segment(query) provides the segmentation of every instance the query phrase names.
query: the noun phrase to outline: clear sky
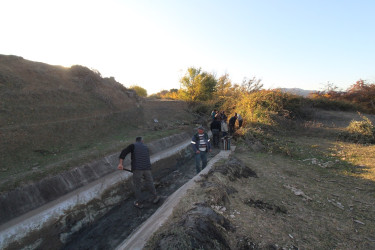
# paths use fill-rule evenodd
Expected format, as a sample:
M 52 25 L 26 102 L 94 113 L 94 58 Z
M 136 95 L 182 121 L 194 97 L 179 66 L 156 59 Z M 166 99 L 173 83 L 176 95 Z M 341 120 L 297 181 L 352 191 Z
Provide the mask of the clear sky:
M 265 88 L 294 87 L 311 90 L 322 90 L 329 81 L 344 90 L 361 78 L 375 83 L 375 0 L 249 0 L 245 1 L 203 0 L 99 0 L 0 0 L 0 54 L 21 56 L 26 59 L 56 65 L 69 66 L 78 64 L 97 70 L 105 77 L 112 76 L 127 87 L 134 85 L 142 86 L 151 94 L 164 89 L 179 88 L 179 80 L 185 73 L 188 67 L 199 67 L 218 76 L 228 73 L 233 83 L 240 83 L 244 77 L 250 78 L 254 77 L 262 79 Z

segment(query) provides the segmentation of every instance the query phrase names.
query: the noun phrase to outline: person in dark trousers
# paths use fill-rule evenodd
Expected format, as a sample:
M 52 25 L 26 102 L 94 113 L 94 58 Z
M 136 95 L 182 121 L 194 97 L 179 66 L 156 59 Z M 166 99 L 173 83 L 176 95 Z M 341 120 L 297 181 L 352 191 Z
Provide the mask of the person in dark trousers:
M 212 133 L 213 137 L 213 143 L 214 147 L 219 148 L 220 137 L 221 125 L 220 118 L 218 117 L 216 117 L 214 121 L 210 124 L 210 129 Z
M 144 178 L 147 189 L 152 193 L 153 197 L 153 202 L 154 204 L 158 202 L 160 198 L 157 194 L 155 188 L 151 171 L 151 165 L 149 151 L 148 147 L 143 143 L 143 137 L 137 137 L 135 144 L 130 144 L 127 148 L 123 149 L 119 157 L 119 162 L 118 167 L 119 171 L 124 169 L 123 165 L 123 161 L 128 154 L 131 153 L 131 170 L 133 174 L 133 183 L 136 200 L 133 205 L 141 209 L 143 206 L 142 202 L 143 202 L 141 194 L 142 184 L 142 178 Z
M 201 125 L 198 129 L 198 131 L 192 138 L 191 144 L 193 149 L 195 153 L 196 168 L 196 172 L 198 173 L 206 167 L 207 163 L 207 152 L 211 152 L 211 149 L 210 140 L 207 133 L 205 131 L 204 133 L 204 129 Z M 202 169 L 200 166 L 200 162 L 202 162 Z
M 234 134 L 235 130 L 235 125 L 237 118 L 237 113 L 235 113 L 235 115 L 229 119 L 229 134 L 232 136 Z

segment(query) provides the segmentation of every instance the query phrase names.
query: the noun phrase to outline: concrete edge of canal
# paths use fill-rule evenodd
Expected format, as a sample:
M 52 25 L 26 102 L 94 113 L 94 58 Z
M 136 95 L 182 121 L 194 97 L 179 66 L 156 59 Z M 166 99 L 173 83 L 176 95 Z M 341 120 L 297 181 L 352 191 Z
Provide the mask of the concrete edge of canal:
M 19 193 L 23 192 L 23 196 L 27 195 L 31 196 L 27 200 L 23 200 L 25 206 L 29 202 L 34 200 L 36 208 L 12 219 L 0 225 L 0 249 L 12 249 L 27 246 L 33 250 L 33 244 L 36 248 L 40 241 L 46 240 L 53 235 L 59 235 L 59 241 L 64 242 L 73 234 L 85 226 L 104 214 L 117 204 L 131 195 L 132 191 L 130 180 L 131 173 L 117 170 L 118 158 L 118 154 L 112 154 L 102 159 L 72 170 L 72 172 L 63 174 L 47 182 L 35 184 L 27 190 L 18 190 Z M 168 161 L 172 158 L 176 158 L 183 159 L 191 157 L 190 143 L 191 135 L 187 133 L 176 134 L 147 144 L 149 146 L 151 154 L 151 162 L 153 165 L 164 165 L 163 162 Z M 43 186 L 58 199 L 47 202 L 38 200 L 41 191 L 36 189 L 39 186 Z M 130 162 L 128 158 L 124 165 L 130 169 Z M 13 200 L 8 199 L 10 208 L 18 204 L 12 204 Z M 23 199 L 14 193 L 14 200 Z M 63 189 L 65 195 L 59 195 Z M 10 211 L 7 218 L 12 216 Z M 8 201 L 3 198 L 2 202 Z M 11 193 L 6 197 L 11 197 Z
M 235 150 L 235 146 L 231 146 L 231 150 L 223 150 L 208 162 L 207 166 L 197 175 L 181 187 L 170 196 L 166 200 L 161 207 L 159 207 L 157 211 L 141 225 L 124 241 L 115 249 L 118 250 L 126 250 L 130 249 L 134 250 L 143 249 L 143 248 L 154 232 L 166 222 L 172 213 L 174 208 L 186 194 L 187 190 L 193 188 L 197 181 L 201 179 L 203 175 L 207 174 L 212 167 L 215 163 L 222 159 L 227 159 L 231 152 Z

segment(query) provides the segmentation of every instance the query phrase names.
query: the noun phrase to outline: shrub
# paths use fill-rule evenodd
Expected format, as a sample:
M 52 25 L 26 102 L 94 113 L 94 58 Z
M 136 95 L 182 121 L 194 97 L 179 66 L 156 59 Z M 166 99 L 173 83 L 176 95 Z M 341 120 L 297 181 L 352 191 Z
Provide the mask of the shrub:
M 317 108 L 319 108 L 327 110 L 349 111 L 357 111 L 362 109 L 356 104 L 349 101 L 343 100 L 330 99 L 330 98 L 319 96 L 320 97 L 314 96 L 310 99 L 312 107 Z
M 366 117 L 361 115 L 361 116 L 363 120 L 361 121 L 352 120 L 349 125 L 346 129 L 346 131 L 341 134 L 340 137 L 344 139 L 344 140 L 351 141 L 358 143 L 375 143 L 375 128 L 371 121 Z
M 137 94 L 138 96 L 143 97 L 147 97 L 147 90 L 141 87 L 136 85 L 132 85 L 131 87 L 130 85 L 130 89 L 134 90 Z
M 374 100 L 375 90 L 375 84 L 370 84 L 363 80 L 359 80 L 345 91 L 336 91 L 336 87 L 330 89 L 326 91 L 319 91 L 312 94 L 310 96 L 315 106 L 321 108 L 328 109 L 332 109 L 345 111 L 350 110 L 359 110 L 363 112 L 370 113 L 375 113 L 375 104 Z
M 235 100 L 235 110 L 242 115 L 247 122 L 257 122 L 270 125 L 275 123 L 275 119 L 272 117 L 278 116 L 283 117 L 289 119 L 293 119 L 299 117 L 304 117 L 306 113 L 306 108 L 309 104 L 305 98 L 295 95 L 287 93 L 284 93 L 278 90 L 262 90 L 249 93 L 243 93 L 240 97 Z

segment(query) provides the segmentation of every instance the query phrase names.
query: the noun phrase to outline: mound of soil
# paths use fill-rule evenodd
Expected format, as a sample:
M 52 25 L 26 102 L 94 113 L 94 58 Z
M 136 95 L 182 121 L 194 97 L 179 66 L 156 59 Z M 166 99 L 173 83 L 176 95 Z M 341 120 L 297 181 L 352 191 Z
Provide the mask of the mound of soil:
M 211 208 L 204 204 L 195 204 L 195 206 L 188 211 L 181 219 L 178 223 L 178 227 L 187 229 L 181 234 L 177 234 L 173 232 L 164 235 L 156 245 L 154 249 L 200 249 L 202 245 L 207 249 L 228 249 L 229 247 L 225 234 L 226 230 L 232 231 L 234 230 L 229 221 L 223 216 L 217 213 Z

